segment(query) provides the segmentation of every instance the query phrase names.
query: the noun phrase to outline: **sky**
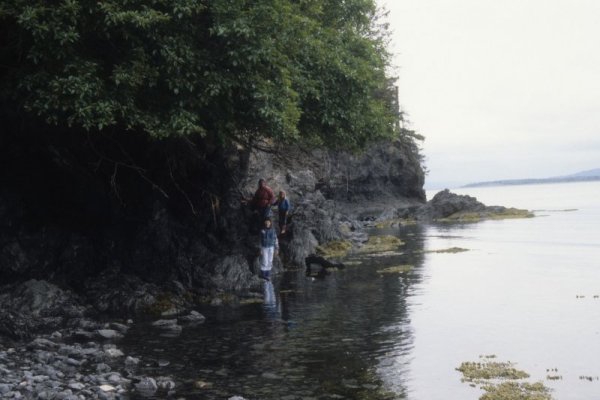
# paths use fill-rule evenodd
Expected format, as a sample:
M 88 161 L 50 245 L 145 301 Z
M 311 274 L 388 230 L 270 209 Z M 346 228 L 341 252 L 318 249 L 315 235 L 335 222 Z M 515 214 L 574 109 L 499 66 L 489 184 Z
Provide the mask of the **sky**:
M 478 181 L 559 176 L 600 167 L 600 0 L 379 0 L 379 4 L 389 11 L 388 21 L 392 32 L 391 50 L 399 87 L 399 101 L 410 122 L 410 127 L 426 137 L 422 145 L 428 171 L 425 187 L 429 189 L 450 188 Z

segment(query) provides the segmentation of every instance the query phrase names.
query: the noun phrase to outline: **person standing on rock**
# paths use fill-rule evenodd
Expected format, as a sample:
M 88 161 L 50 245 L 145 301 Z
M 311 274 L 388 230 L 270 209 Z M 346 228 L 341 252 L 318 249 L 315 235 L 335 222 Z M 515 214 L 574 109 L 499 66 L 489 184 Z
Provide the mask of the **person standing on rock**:
M 267 184 L 265 180 L 261 178 L 258 182 L 258 188 L 255 193 L 251 201 L 252 207 L 257 210 L 262 218 L 267 218 L 271 216 L 271 207 L 275 200 L 275 195 L 273 191 Z
M 291 208 L 289 200 L 286 197 L 285 191 L 280 191 L 276 204 L 278 207 L 278 218 L 279 216 L 278 222 L 281 236 L 282 235 L 286 234 L 288 215 Z
M 274 255 L 278 252 L 279 245 L 276 230 L 272 227 L 272 222 L 270 218 L 266 218 L 264 221 L 264 225 L 260 232 L 260 261 L 261 277 L 267 281 L 270 281 L 270 273 L 272 268 Z

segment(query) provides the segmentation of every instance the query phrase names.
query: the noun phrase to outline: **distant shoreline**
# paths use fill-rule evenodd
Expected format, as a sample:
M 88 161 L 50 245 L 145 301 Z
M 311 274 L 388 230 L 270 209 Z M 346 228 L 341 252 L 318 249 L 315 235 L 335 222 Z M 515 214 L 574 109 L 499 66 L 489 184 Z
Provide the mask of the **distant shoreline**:
M 600 176 L 583 176 L 581 177 L 557 177 L 551 178 L 529 179 L 519 179 L 503 180 L 483 182 L 478 182 L 465 185 L 460 187 L 463 188 L 485 187 L 494 186 L 500 186 L 523 185 L 537 184 L 560 183 L 578 182 L 595 181 L 600 181 Z

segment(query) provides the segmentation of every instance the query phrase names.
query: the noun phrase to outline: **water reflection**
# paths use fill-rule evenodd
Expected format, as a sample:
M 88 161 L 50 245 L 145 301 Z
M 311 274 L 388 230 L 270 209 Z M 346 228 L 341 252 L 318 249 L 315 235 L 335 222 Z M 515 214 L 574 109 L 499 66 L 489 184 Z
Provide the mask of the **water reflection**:
M 332 273 L 323 279 L 306 278 L 302 271 L 288 272 L 274 282 L 264 282 L 264 303 L 237 307 L 199 310 L 207 316 L 206 324 L 184 329 L 180 337 L 157 340 L 152 331 L 141 329 L 129 335 L 124 346 L 129 353 L 146 361 L 139 372 L 144 374 L 173 376 L 179 383 L 177 394 L 192 398 L 220 399 L 228 396 L 241 395 L 249 399 L 309 398 L 384 399 L 403 399 L 407 397 L 406 376 L 413 340 L 408 318 L 407 299 L 413 285 L 421 280 L 424 236 L 422 227 L 413 226 L 387 230 L 381 233 L 398 235 L 406 244 L 399 253 L 385 257 L 360 257 L 360 263 Z M 415 268 L 403 274 L 379 274 L 378 270 L 394 264 L 412 264 Z M 158 354 L 170 361 L 170 365 L 164 368 L 151 367 Z M 209 383 L 200 389 L 193 383 L 198 381 Z

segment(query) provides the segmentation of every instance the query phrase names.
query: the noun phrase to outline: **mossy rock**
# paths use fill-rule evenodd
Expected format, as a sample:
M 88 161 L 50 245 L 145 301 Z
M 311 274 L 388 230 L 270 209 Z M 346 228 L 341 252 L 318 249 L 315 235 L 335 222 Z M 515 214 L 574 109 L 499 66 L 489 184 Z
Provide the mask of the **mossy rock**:
M 411 271 L 415 268 L 413 267 L 415 266 L 406 264 L 407 265 L 400 265 L 388 267 L 383 269 L 377 270 L 377 273 L 382 274 L 393 274 L 406 273 Z
M 463 362 L 457 370 L 462 372 L 465 381 L 469 382 L 481 380 L 500 379 L 522 379 L 530 377 L 526 372 L 514 368 L 513 364 L 509 362 L 497 362 Z
M 545 386 L 540 382 L 534 383 L 504 382 L 497 385 L 487 385 L 482 387 L 486 392 L 484 395 L 480 397 L 480 400 L 551 400 L 550 389 Z
M 328 242 L 322 245 L 317 246 L 316 250 L 318 255 L 320 255 L 326 258 L 340 258 L 344 257 L 349 253 L 352 248 L 352 243 L 348 241 L 344 240 L 337 240 Z
M 458 247 L 451 247 L 451 248 L 435 250 L 428 250 L 423 252 L 426 253 L 449 253 L 453 254 L 463 252 L 469 251 L 469 249 L 462 248 Z
M 403 241 L 396 237 L 391 235 L 383 235 L 379 236 L 370 236 L 368 240 L 359 250 L 359 252 L 364 253 L 372 253 L 388 251 L 396 250 L 400 246 L 404 245 Z
M 477 387 L 478 384 L 486 393 L 481 396 L 479 400 L 552 400 L 549 389 L 541 382 L 532 383 L 518 381 L 529 377 L 529 374 L 524 371 L 518 370 L 514 367 L 513 363 L 490 361 L 491 359 L 495 359 L 496 355 L 485 355 L 479 357 L 484 361 L 478 362 L 463 362 L 457 370 L 463 373 L 463 382 L 469 382 L 470 386 Z
M 535 216 L 533 213 L 528 210 L 513 208 L 507 208 L 497 211 L 466 212 L 457 212 L 446 217 L 434 220 L 437 222 L 463 222 L 467 223 L 472 222 L 479 222 L 485 220 L 499 220 L 508 219 L 531 218 Z

